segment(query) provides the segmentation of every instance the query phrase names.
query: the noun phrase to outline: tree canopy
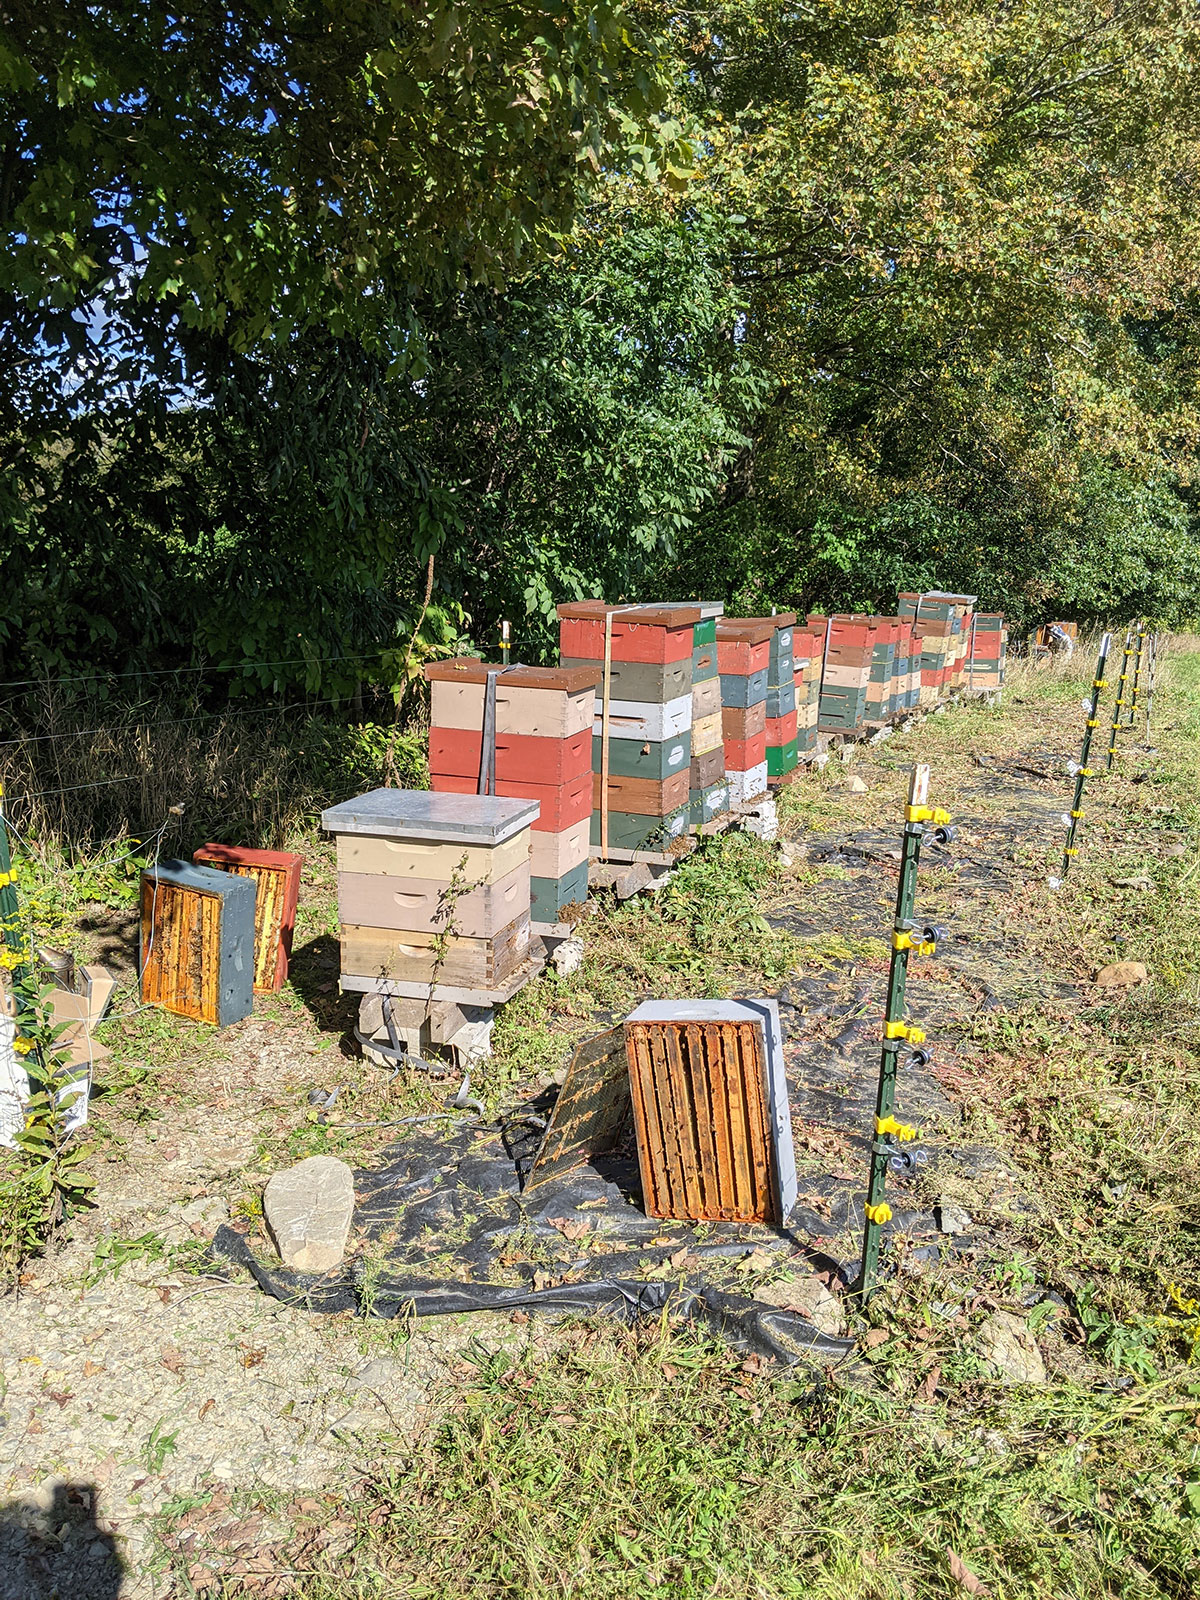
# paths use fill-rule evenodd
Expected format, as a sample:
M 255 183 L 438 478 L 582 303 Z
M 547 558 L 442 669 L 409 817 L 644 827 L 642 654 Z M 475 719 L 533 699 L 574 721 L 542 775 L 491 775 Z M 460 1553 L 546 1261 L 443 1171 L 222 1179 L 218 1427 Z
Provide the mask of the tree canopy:
M 684 12 L 643 0 L 611 5 L 322 3 L 159 6 L 52 3 L 6 7 L 0 27 L 0 410 L 3 663 L 285 659 L 378 650 L 385 682 L 420 625 L 433 643 L 489 638 L 500 615 L 513 619 L 522 651 L 546 648 L 554 600 L 601 589 L 616 598 L 704 593 L 756 612 L 770 603 L 887 609 L 897 586 L 961 587 L 1017 617 L 1191 616 L 1200 592 L 1194 481 L 1200 19 L 1187 5 L 1028 0 L 1014 5 L 742 0 Z M 346 675 L 312 665 L 298 679 L 340 692 Z

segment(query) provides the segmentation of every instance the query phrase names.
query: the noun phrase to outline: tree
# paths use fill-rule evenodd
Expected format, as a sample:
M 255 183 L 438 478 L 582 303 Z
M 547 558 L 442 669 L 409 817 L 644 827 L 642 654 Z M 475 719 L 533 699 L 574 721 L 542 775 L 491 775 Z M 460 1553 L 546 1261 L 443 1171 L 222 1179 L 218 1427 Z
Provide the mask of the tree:
M 1200 17 L 1186 5 L 1126 6 L 1082 0 L 1033 0 L 1003 8 L 961 0 L 946 6 L 831 0 L 820 7 L 747 0 L 675 22 L 694 95 L 712 130 L 703 184 L 743 225 L 737 272 L 750 300 L 745 346 L 777 379 L 775 398 L 698 543 L 725 538 L 750 589 L 757 569 L 770 574 L 772 598 L 837 600 L 841 591 L 882 606 L 895 580 L 971 569 L 976 546 L 992 604 L 1100 606 L 1102 591 L 1079 593 L 1076 568 L 1061 565 L 1100 482 L 1127 486 L 1116 498 L 1147 547 L 1162 537 L 1162 496 L 1191 477 L 1197 441 L 1191 303 L 1200 281 L 1196 212 Z

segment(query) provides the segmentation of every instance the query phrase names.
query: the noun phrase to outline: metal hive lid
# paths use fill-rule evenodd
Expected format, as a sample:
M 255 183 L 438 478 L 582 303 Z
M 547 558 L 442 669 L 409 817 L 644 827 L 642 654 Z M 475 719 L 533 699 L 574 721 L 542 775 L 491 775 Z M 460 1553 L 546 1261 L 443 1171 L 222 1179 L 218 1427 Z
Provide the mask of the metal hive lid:
M 322 827 L 330 832 L 491 846 L 498 845 L 531 825 L 540 813 L 539 802 L 525 799 L 387 788 L 383 787 L 323 811 L 321 818 Z

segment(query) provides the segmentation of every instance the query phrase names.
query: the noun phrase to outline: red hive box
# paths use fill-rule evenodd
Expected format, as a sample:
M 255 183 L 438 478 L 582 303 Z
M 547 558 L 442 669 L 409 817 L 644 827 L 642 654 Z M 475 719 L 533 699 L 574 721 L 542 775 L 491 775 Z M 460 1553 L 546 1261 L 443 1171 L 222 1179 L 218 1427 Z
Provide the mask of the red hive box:
M 702 617 L 698 607 L 611 606 L 601 601 L 585 601 L 557 606 L 560 625 L 560 654 L 564 659 L 583 658 L 600 662 L 604 659 L 605 616 L 612 612 L 611 659 L 618 661 L 662 664 L 691 658 L 693 650 L 693 628 Z
M 299 854 L 227 846 L 210 842 L 194 852 L 193 859 L 196 864 L 253 879 L 256 887 L 255 922 L 254 988 L 258 993 L 280 990 L 286 980 L 293 937 L 298 891 L 303 859 Z

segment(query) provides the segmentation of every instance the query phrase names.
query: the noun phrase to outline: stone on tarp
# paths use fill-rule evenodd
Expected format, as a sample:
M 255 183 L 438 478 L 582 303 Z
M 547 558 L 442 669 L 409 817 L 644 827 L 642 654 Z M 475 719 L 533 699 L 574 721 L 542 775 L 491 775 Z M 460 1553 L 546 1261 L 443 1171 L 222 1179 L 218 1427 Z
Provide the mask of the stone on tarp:
M 355 1203 L 352 1169 L 347 1164 L 331 1156 L 313 1156 L 299 1162 L 296 1166 L 273 1174 L 264 1191 L 264 1211 L 267 1227 L 280 1257 L 286 1266 L 301 1272 L 324 1272 L 336 1266 L 343 1258 Z
M 943 1234 L 954 1235 L 967 1232 L 972 1224 L 971 1216 L 964 1208 L 943 1195 L 939 1200 L 935 1208 L 935 1214 L 939 1229 Z
M 753 1295 L 757 1301 L 776 1308 L 795 1312 L 803 1316 L 822 1332 L 835 1336 L 843 1336 L 846 1325 L 841 1303 L 818 1277 L 810 1275 L 793 1279 L 772 1282 L 759 1286 Z
M 1149 975 L 1147 967 L 1142 963 L 1134 961 L 1122 961 L 1106 965 L 1099 970 L 1094 981 L 1098 987 L 1127 987 L 1147 981 Z
M 1040 1385 L 1046 1383 L 1046 1371 L 1039 1347 L 1025 1322 L 1018 1316 L 1010 1312 L 996 1311 L 989 1316 L 980 1328 L 978 1346 L 981 1355 L 995 1370 L 1001 1382 L 1007 1384 L 1026 1383 Z

